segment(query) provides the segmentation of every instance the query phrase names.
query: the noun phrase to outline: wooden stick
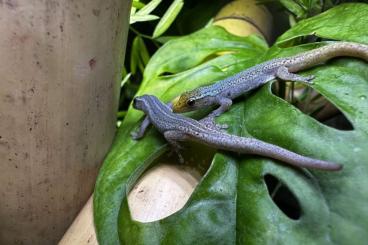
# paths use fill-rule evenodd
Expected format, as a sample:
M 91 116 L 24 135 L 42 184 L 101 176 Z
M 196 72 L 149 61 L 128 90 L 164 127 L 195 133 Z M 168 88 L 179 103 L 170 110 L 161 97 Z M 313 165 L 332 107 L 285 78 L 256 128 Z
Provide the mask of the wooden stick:
M 95 232 L 93 220 L 93 194 L 87 202 L 76 218 L 63 237 L 59 243 L 59 245 L 73 245 L 75 244 L 82 245 L 86 244 L 91 245 L 98 245 Z

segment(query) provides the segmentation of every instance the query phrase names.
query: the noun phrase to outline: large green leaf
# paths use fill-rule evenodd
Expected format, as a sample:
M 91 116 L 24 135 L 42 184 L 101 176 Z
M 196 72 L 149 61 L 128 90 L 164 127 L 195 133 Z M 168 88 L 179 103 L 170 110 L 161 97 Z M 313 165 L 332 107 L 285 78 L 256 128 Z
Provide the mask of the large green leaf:
M 144 224 L 131 220 L 125 194 L 139 176 L 167 147 L 162 137 L 154 130 L 150 130 L 144 139 L 137 142 L 130 139 L 129 133 L 134 129 L 143 113 L 130 109 L 119 131 L 114 144 L 99 174 L 94 195 L 94 212 L 97 235 L 101 244 L 194 244 L 199 241 L 204 244 L 232 244 L 237 243 L 328 244 L 332 243 L 351 244 L 363 244 L 368 238 L 368 178 L 368 131 L 368 104 L 367 100 L 368 82 L 367 63 L 353 59 L 339 59 L 308 71 L 316 76 L 314 88 L 336 105 L 354 125 L 354 131 L 340 131 L 323 125 L 271 93 L 269 84 L 245 99 L 238 102 L 219 119 L 230 125 L 229 132 L 240 135 L 249 135 L 284 147 L 299 153 L 344 164 L 344 170 L 338 173 L 329 173 L 318 171 L 304 171 L 284 166 L 269 159 L 257 157 L 217 154 L 203 179 L 184 208 L 173 215 L 159 221 Z M 185 37 L 176 39 L 165 44 L 151 59 L 145 71 L 143 85 L 138 94 L 154 94 L 167 101 L 184 91 L 216 81 L 269 58 L 290 55 L 316 47 L 312 45 L 282 49 L 275 46 L 267 52 L 265 45 L 260 39 L 234 37 L 217 27 L 212 27 Z M 291 190 L 300 204 L 303 215 L 297 220 L 290 219 L 277 207 L 268 194 L 264 179 L 265 174 L 272 174 Z M 368 43 L 363 30 L 355 33 L 355 40 Z M 343 40 L 350 30 L 344 29 L 340 36 L 336 34 L 334 38 Z M 333 21 L 340 16 L 331 16 L 323 22 Z M 357 21 L 359 27 L 368 17 L 364 17 Z
M 211 27 L 185 37 L 176 39 L 165 44 L 151 59 L 145 70 L 144 79 L 139 94 L 145 93 L 154 94 L 166 101 L 170 100 L 184 91 L 213 82 L 216 79 L 224 78 L 256 63 L 256 59 L 267 50 L 264 41 L 255 37 L 243 38 L 232 36 L 220 27 Z M 140 141 L 131 140 L 130 133 L 136 126 L 143 113 L 130 109 L 118 131 L 117 136 L 110 152 L 105 160 L 98 177 L 94 197 L 94 215 L 96 230 L 100 244 L 118 244 L 118 215 L 121 203 L 125 197 L 129 177 L 132 181 L 157 157 L 167 150 L 165 142 L 154 130 L 150 130 L 146 136 Z M 227 51 L 227 54 L 218 55 L 219 51 Z M 174 75 L 165 75 L 161 74 L 178 72 Z
M 280 37 L 278 38 L 277 43 L 281 45 L 298 37 L 312 35 L 325 38 L 368 43 L 368 21 L 367 17 L 368 9 L 368 4 L 364 3 L 350 3 L 348 4 L 342 4 L 330 9 L 323 13 L 314 17 L 300 21 L 292 28 L 286 32 Z

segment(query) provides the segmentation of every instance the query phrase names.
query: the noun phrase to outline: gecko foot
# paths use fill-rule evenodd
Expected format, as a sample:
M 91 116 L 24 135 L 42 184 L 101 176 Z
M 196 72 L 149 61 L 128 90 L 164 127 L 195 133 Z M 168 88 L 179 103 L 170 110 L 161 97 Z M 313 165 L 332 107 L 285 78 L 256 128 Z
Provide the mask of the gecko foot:
M 207 117 L 205 118 L 201 120 L 200 119 L 200 124 L 201 123 L 207 127 L 215 130 L 222 131 L 228 128 L 229 126 L 226 124 L 217 124 L 214 119 L 214 117 Z
M 183 156 L 179 153 L 177 153 L 177 154 L 179 161 L 180 164 L 184 164 L 185 161 L 184 160 Z
M 314 84 L 313 80 L 315 77 L 315 75 L 308 75 L 310 76 L 306 76 L 304 81 L 301 81 L 306 83 L 309 84 Z
M 143 136 L 144 135 L 139 132 L 131 132 L 131 134 L 130 134 L 133 140 L 138 140 L 142 138 Z
M 276 77 L 281 79 L 287 81 L 301 82 L 309 85 L 313 84 L 313 81 L 312 81 L 315 77 L 314 75 L 304 76 L 303 76 L 289 72 L 287 67 L 282 66 L 284 67 L 279 67 L 277 71 L 276 72 Z
M 180 152 L 180 149 L 183 149 L 183 147 L 179 145 L 175 145 L 177 146 L 172 146 L 171 149 L 170 153 L 169 151 L 169 156 L 172 156 L 174 153 L 177 157 L 178 156 L 179 163 L 182 164 L 185 162 L 184 159 L 184 158 Z

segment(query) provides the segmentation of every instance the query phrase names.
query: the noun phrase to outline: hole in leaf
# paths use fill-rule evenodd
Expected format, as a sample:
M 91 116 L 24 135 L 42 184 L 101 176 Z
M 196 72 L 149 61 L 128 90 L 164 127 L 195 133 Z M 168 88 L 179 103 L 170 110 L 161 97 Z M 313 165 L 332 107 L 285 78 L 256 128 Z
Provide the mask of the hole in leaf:
M 184 164 L 179 163 L 178 157 L 176 153 L 170 151 L 162 155 L 152 163 L 150 168 L 146 169 L 130 187 L 130 191 L 128 197 L 128 203 L 131 215 L 134 220 L 144 223 L 156 221 L 163 219 L 177 212 L 184 207 L 187 202 L 202 178 L 209 169 L 215 151 L 211 148 L 197 144 L 183 144 L 184 148 L 180 151 L 185 160 Z
M 297 199 L 287 186 L 282 184 L 282 182 L 280 181 L 274 176 L 270 174 L 266 174 L 264 177 L 264 180 L 266 184 L 269 194 L 273 201 L 285 215 L 289 217 L 290 219 L 297 220 L 300 218 L 301 214 L 301 208 Z
M 282 82 L 276 82 L 272 84 L 272 92 L 277 96 L 287 101 L 295 106 L 299 109 L 304 113 L 312 117 L 322 123 L 330 127 L 340 130 L 344 130 L 348 131 L 354 129 L 352 124 L 338 108 L 322 95 L 312 88 L 300 83 L 286 82 L 280 81 Z
M 344 114 L 340 113 L 335 116 L 324 121 L 322 122 L 326 125 L 340 130 L 345 130 L 347 131 L 352 130 L 354 129 L 352 125 L 348 119 L 346 118 Z
M 175 74 L 171 72 L 170 72 L 164 72 L 159 75 L 161 76 L 170 76 Z

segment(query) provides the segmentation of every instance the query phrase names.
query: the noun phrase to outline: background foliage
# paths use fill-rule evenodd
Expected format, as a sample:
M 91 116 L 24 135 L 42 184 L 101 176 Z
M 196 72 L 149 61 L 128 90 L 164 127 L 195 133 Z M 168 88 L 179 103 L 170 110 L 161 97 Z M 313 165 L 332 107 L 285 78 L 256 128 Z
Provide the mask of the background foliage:
M 217 12 L 232 0 L 204 0 L 200 1 L 190 0 L 186 0 L 184 5 L 184 0 L 153 0 L 149 1 L 139 0 L 133 0 L 130 21 L 129 33 L 124 66 L 122 76 L 122 86 L 120 102 L 120 109 L 118 115 L 118 125 L 120 125 L 122 120 L 126 114 L 126 110 L 138 89 L 143 79 L 144 70 L 151 56 L 167 41 L 175 38 L 189 34 L 202 28 L 210 23 Z M 265 4 L 272 12 L 276 20 L 274 30 L 276 36 L 284 32 L 291 26 L 304 19 L 318 14 L 336 5 L 346 2 L 353 2 L 348 0 L 260 0 L 257 2 Z

